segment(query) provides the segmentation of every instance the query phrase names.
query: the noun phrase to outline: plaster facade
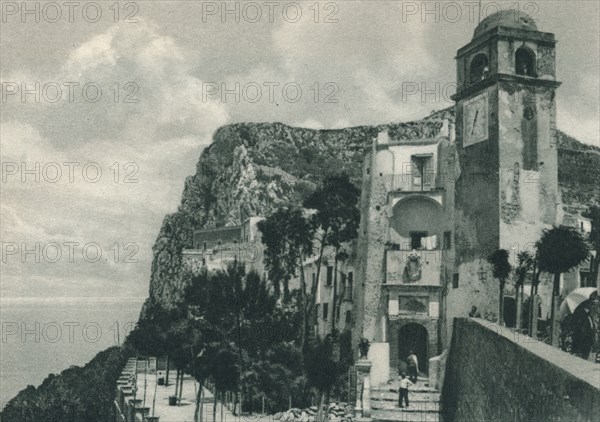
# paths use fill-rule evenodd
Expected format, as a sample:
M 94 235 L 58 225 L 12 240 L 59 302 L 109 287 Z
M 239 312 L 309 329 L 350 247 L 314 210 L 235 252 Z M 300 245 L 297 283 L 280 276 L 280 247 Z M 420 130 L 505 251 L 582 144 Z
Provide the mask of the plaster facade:
M 558 188 L 555 90 L 561 84 L 555 80 L 555 35 L 538 31 L 534 23 L 525 19 L 515 21 L 514 13 L 501 12 L 485 19 L 477 28 L 471 42 L 457 51 L 457 92 L 455 96 L 455 127 L 447 120 L 438 133 L 429 138 L 379 133 L 364 164 L 357 268 L 358 274 L 355 338 L 364 337 L 375 343 L 389 343 L 389 368 L 403 368 L 408 343 L 427 362 L 448 347 L 454 318 L 467 316 L 473 305 L 490 320 L 498 317 L 499 282 L 493 276 L 487 257 L 497 249 L 508 249 L 513 266 L 519 252 L 532 247 L 544 229 L 562 222 L 561 200 Z M 420 371 L 426 373 L 428 364 L 421 364 Z

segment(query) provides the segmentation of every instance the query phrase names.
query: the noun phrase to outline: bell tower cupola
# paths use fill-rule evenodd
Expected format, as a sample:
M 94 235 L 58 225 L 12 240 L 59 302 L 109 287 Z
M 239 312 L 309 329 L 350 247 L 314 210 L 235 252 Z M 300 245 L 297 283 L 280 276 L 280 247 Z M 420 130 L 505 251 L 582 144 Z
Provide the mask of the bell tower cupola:
M 471 42 L 460 49 L 457 54 L 457 99 L 475 91 L 480 90 L 501 79 L 517 81 L 521 83 L 527 83 L 533 80 L 544 81 L 549 86 L 559 86 L 555 82 L 555 42 L 554 34 L 541 32 L 532 18 L 515 10 L 507 10 L 496 13 L 485 18 L 476 28 Z
M 521 250 L 539 239 L 542 230 L 560 221 L 560 196 L 558 188 L 556 130 L 556 90 L 560 84 L 556 79 L 555 34 L 540 31 L 531 17 L 513 10 L 507 10 L 488 16 L 476 27 L 471 41 L 457 51 L 457 91 L 454 96 L 456 117 L 456 144 L 461 173 L 456 182 L 455 197 L 456 210 L 463 217 L 455 230 L 471 245 L 477 245 L 475 254 L 484 260 L 493 249 Z M 458 249 L 458 261 L 472 258 L 462 257 Z

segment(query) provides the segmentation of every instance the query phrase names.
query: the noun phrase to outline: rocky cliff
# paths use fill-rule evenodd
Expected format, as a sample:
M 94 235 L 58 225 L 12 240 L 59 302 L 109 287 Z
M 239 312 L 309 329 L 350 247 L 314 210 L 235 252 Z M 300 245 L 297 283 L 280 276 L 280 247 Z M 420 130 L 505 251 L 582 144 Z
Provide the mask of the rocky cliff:
M 244 123 L 225 126 L 215 132 L 213 143 L 202 152 L 195 175 L 188 177 L 178 211 L 165 217 L 154 247 L 149 299 L 168 306 L 179 298 L 186 282 L 181 273 L 182 249 L 191 247 L 193 231 L 200 228 L 237 224 L 249 215 L 268 215 L 282 204 L 300 204 L 304 194 L 331 172 L 346 171 L 358 183 L 364 154 L 377 133 L 386 128 L 393 139 L 403 139 L 435 136 L 441 129 L 445 118 L 453 119 L 452 109 L 445 109 L 417 122 L 348 128 L 337 130 L 314 130 L 290 127 L 279 123 Z M 39 388 L 29 387 L 24 390 L 8 404 L 1 416 L 5 421 L 63 421 L 68 414 L 73 420 L 98 421 L 108 420 L 114 396 L 114 385 L 127 356 L 127 351 L 113 348 L 101 353 L 83 368 L 72 367 L 57 376 L 51 375 Z M 566 210 L 572 212 L 584 209 L 591 202 L 600 202 L 600 148 L 585 145 L 559 131 L 559 181 Z
M 192 246 L 193 229 L 239 224 L 246 216 L 257 215 L 266 216 L 281 205 L 301 202 L 304 193 L 331 172 L 345 171 L 358 183 L 364 155 L 377 133 L 387 128 L 392 139 L 403 139 L 435 136 L 441 129 L 445 118 L 453 120 L 453 109 L 444 109 L 416 122 L 355 127 L 336 130 L 315 130 L 292 127 L 279 123 L 242 123 L 225 126 L 215 132 L 212 144 L 204 150 L 197 165 L 196 174 L 187 178 L 180 207 L 177 212 L 166 216 L 153 249 L 154 255 L 150 285 L 150 299 L 167 305 L 178 299 L 185 283 L 180 272 L 182 249 Z M 559 179 L 566 211 L 574 212 L 583 209 L 593 201 L 598 202 L 600 197 L 600 148 L 585 145 L 558 131 L 559 157 Z

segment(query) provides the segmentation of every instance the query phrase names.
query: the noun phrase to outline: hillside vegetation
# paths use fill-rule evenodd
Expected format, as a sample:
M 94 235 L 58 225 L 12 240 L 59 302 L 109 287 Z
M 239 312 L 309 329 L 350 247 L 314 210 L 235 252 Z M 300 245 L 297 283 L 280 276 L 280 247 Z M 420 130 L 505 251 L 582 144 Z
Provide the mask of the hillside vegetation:
M 292 127 L 279 123 L 238 123 L 218 128 L 213 137 L 213 143 L 202 152 L 194 175 L 187 178 L 178 212 L 165 216 L 154 246 L 149 296 L 145 309 L 151 304 L 159 304 L 167 308 L 181 299 L 187 282 L 181 274 L 182 250 L 191 247 L 194 229 L 238 224 L 251 215 L 269 216 L 282 205 L 291 204 L 300 205 L 306 193 L 331 173 L 347 172 L 355 183 L 359 181 L 364 156 L 379 131 L 387 129 L 393 139 L 423 138 L 436 136 L 440 132 L 445 118 L 453 119 L 453 109 L 439 110 L 421 121 L 373 126 L 363 126 L 334 130 L 316 130 Z M 117 378 L 126 360 L 126 352 L 117 348 L 111 348 L 99 354 L 83 368 L 72 367 L 57 375 L 50 375 L 39 388 L 29 386 L 8 403 L 2 414 L 2 420 L 12 422 L 107 421 L 111 410 Z M 587 208 L 590 203 L 600 203 L 600 148 L 586 145 L 559 131 L 557 136 L 559 160 L 559 182 L 565 211 L 577 212 Z

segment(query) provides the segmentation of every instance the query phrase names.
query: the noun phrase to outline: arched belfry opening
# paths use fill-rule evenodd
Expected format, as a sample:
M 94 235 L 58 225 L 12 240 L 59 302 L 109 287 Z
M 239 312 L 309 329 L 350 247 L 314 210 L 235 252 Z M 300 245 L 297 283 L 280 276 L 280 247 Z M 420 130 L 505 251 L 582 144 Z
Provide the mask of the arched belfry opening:
M 524 46 L 523 46 L 516 50 L 515 57 L 515 70 L 517 75 L 533 77 L 537 77 L 536 66 L 536 61 L 534 52 L 530 49 Z
M 485 79 L 489 74 L 489 63 L 486 54 L 480 53 L 473 58 L 470 63 L 470 82 L 473 83 Z

